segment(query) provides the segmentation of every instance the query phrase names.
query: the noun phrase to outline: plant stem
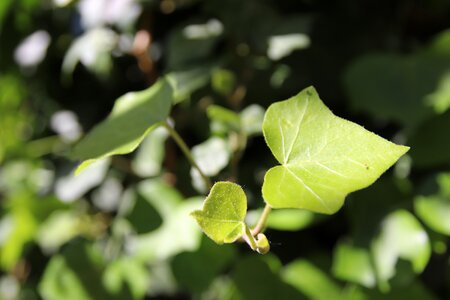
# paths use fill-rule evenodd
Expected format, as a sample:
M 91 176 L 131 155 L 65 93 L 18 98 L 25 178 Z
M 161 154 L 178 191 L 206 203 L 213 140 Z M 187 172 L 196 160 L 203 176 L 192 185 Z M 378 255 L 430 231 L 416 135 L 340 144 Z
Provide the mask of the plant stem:
M 254 236 L 253 236 L 251 231 L 247 225 L 245 223 L 245 233 L 242 237 L 244 240 L 250 247 L 253 251 L 256 251 L 257 249 L 257 245 Z
M 192 166 L 198 171 L 202 178 L 208 190 L 211 189 L 212 185 L 211 181 L 203 172 L 195 161 L 193 157 L 191 152 L 186 144 L 181 137 L 167 121 L 162 125 L 169 131 L 169 133 L 176 143 L 180 148 Z
M 267 203 L 266 205 L 257 223 L 257 224 L 251 231 L 252 236 L 255 236 L 261 232 L 264 228 L 266 224 L 267 219 L 272 209 Z

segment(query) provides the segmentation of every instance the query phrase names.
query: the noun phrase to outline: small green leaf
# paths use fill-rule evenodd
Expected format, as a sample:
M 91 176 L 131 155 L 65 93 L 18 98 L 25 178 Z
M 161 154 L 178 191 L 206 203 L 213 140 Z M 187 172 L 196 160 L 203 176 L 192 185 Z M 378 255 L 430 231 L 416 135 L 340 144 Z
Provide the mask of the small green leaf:
M 219 244 L 228 243 L 232 243 L 242 236 L 245 231 L 244 219 L 247 211 L 247 201 L 245 193 L 239 185 L 229 182 L 217 182 L 212 188 L 204 203 L 202 210 L 195 211 L 191 214 L 196 220 L 206 235 Z
M 166 80 L 160 80 L 152 86 L 144 91 L 128 93 L 118 99 L 109 117 L 97 126 L 76 145 L 71 156 L 73 158 L 85 161 L 77 168 L 76 173 L 80 172 L 92 162 L 98 159 L 118 154 L 126 154 L 131 152 L 140 144 L 147 134 L 168 117 L 170 111 L 172 100 L 172 89 Z
M 376 179 L 399 159 L 402 155 L 408 151 L 409 147 L 396 145 L 368 131 L 356 124 L 340 118 L 336 116 L 323 104 L 314 88 L 310 87 L 288 100 L 272 104 L 267 110 L 263 125 L 263 132 L 267 143 L 273 154 L 281 164 L 271 169 L 266 173 L 262 190 L 265 201 L 274 208 L 300 208 L 322 213 L 331 214 L 336 212 L 342 205 L 347 194 L 371 185 Z

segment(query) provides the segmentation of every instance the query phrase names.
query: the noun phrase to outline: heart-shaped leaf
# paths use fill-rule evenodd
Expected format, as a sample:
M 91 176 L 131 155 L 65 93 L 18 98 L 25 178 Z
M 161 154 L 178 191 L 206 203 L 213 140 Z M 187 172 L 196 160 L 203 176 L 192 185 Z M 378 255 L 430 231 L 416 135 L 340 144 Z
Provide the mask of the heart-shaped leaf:
M 117 154 L 126 154 L 132 152 L 143 140 L 148 133 L 168 117 L 172 102 L 172 89 L 169 83 L 163 79 L 144 91 L 128 93 L 118 99 L 109 117 L 98 125 L 77 144 L 72 153 L 72 158 L 85 161 L 77 168 L 76 173 L 80 172 L 95 160 Z
M 336 212 L 342 205 L 347 194 L 371 185 L 376 179 L 399 159 L 402 155 L 408 151 L 409 147 L 396 145 L 384 139 L 356 124 L 335 116 L 323 103 L 313 87 L 309 87 L 290 99 L 273 104 L 269 107 L 264 118 L 263 131 L 267 143 L 273 154 L 281 164 L 271 169 L 266 173 L 262 190 L 265 201 L 274 208 L 300 208 L 322 213 L 331 214 Z
M 205 201 L 202 210 L 195 211 L 191 214 L 196 220 L 206 235 L 219 244 L 228 243 L 232 243 L 242 236 L 245 231 L 244 219 L 247 211 L 247 201 L 245 193 L 239 185 L 229 182 L 219 182 L 215 183 Z

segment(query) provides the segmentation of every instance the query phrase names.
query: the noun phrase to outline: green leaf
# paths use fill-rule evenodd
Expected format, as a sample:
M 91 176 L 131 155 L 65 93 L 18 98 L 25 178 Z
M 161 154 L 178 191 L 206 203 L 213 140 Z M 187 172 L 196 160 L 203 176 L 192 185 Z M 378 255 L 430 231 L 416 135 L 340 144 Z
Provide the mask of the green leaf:
M 126 154 L 132 152 L 143 140 L 148 133 L 155 128 L 168 117 L 170 111 L 172 100 L 172 87 L 163 79 L 144 91 L 128 93 L 118 99 L 109 117 L 97 126 L 76 145 L 71 156 L 84 161 L 77 169 L 76 173 L 80 172 L 91 163 L 98 159 L 118 154 Z
M 227 132 L 229 130 L 240 131 L 240 119 L 239 115 L 235 112 L 229 109 L 216 105 L 210 105 L 207 109 L 207 114 L 210 120 L 219 124 L 214 126 L 224 128 L 225 128 Z
M 371 248 L 379 285 L 382 290 L 389 290 L 388 280 L 394 277 L 396 270 L 396 266 L 397 262 L 400 258 L 411 262 L 413 271 L 417 273 L 422 272 L 429 260 L 431 252 L 428 235 L 416 218 L 412 214 L 405 210 L 397 210 L 387 216 L 383 222 L 379 236 L 372 242 Z
M 421 195 L 417 196 L 414 200 L 414 208 L 416 213 L 423 221 L 427 225 L 436 232 L 450 236 L 450 173 L 442 173 L 437 176 L 437 182 L 439 186 L 439 192 L 435 194 L 425 196 Z
M 268 259 L 272 258 L 277 259 L 269 255 L 257 256 L 253 255 L 240 259 L 233 270 L 232 275 L 233 280 L 239 292 L 243 296 L 242 299 L 294 299 L 298 300 L 307 299 L 293 287 L 281 280 L 278 270 L 273 267 Z
M 157 260 L 163 260 L 184 251 L 192 251 L 197 249 L 200 243 L 201 234 L 193 219 L 189 216 L 189 212 L 201 205 L 201 199 L 196 198 L 184 200 L 177 190 L 165 183 L 164 181 L 155 179 L 140 182 L 138 186 L 138 195 L 144 197 L 147 202 L 153 206 L 157 212 L 159 220 L 149 222 L 158 227 L 152 231 L 147 233 L 138 235 L 135 239 L 134 249 L 137 256 L 141 259 L 149 262 L 153 262 Z M 160 219 L 163 224 L 158 224 Z
M 430 48 L 408 55 L 402 55 L 387 53 L 370 54 L 357 59 L 349 67 L 344 77 L 344 82 L 348 92 L 350 103 L 355 110 L 366 112 L 383 119 L 393 120 L 402 124 L 410 126 L 415 126 L 433 115 L 434 111 L 441 113 L 449 106 L 448 71 L 450 64 L 448 50 Z M 440 43 L 438 37 L 434 43 Z
M 195 294 L 199 294 L 207 289 L 211 283 L 225 268 L 230 262 L 235 254 L 235 248 L 230 245 L 226 246 L 216 244 L 205 236 L 203 236 L 202 242 L 198 250 L 194 252 L 184 252 L 179 254 L 172 259 L 171 264 L 174 276 L 181 287 L 187 288 L 190 291 Z M 191 275 L 195 273 L 195 277 Z
M 245 230 L 244 220 L 247 209 L 247 199 L 245 193 L 239 185 L 229 182 L 216 182 L 212 188 L 203 205 L 203 209 L 195 211 L 191 214 L 196 220 L 206 235 L 219 244 L 228 243 L 232 243 L 242 236 Z
M 39 292 L 42 298 L 51 300 L 64 299 L 72 300 L 111 299 L 112 295 L 100 284 L 102 278 L 105 265 L 102 255 L 95 246 L 84 241 L 78 241 L 69 245 L 64 249 L 62 253 L 52 257 L 39 284 Z M 130 295 L 124 294 L 122 299 L 130 299 Z
M 189 98 L 192 93 L 204 86 L 209 82 L 213 70 L 216 66 L 214 64 L 210 64 L 202 66 L 184 70 L 174 71 L 167 74 L 166 77 L 172 87 L 174 92 L 173 105 Z
M 306 260 L 296 260 L 288 265 L 283 269 L 282 276 L 285 282 L 286 282 L 293 286 L 308 297 L 308 299 L 340 299 L 341 289 L 334 281 L 329 278 L 327 274 Z
M 340 118 L 336 116 L 323 104 L 314 88 L 310 87 L 288 100 L 272 104 L 267 110 L 263 125 L 263 132 L 267 143 L 273 154 L 281 164 L 271 169 L 266 173 L 262 190 L 265 201 L 274 208 L 300 208 L 327 214 L 331 214 L 337 211 L 342 205 L 347 194 L 371 185 L 376 179 L 399 159 L 402 155 L 408 151 L 409 147 L 396 145 L 368 131 L 356 124 Z
M 339 243 L 334 252 L 333 265 L 332 269 L 333 273 L 337 278 L 357 283 L 369 288 L 375 287 L 376 282 L 376 275 L 371 263 L 370 253 L 367 249 L 356 247 L 347 243 Z
M 129 288 L 129 290 L 133 296 L 131 299 L 143 299 L 148 287 L 150 279 L 150 274 L 147 266 L 136 258 L 132 257 L 122 257 L 108 264 L 103 275 L 103 282 L 107 290 L 114 295 L 118 295 L 123 289 Z
M 415 210 L 418 215 L 429 227 L 435 231 L 446 235 L 450 235 L 450 198 L 441 196 L 419 196 L 415 198 L 414 206 L 415 204 Z

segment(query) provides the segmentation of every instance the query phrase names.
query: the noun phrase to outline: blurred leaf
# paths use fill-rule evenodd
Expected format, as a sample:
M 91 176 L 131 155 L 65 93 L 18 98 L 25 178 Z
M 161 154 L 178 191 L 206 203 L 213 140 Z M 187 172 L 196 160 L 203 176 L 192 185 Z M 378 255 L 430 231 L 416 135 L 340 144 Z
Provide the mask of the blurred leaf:
M 62 245 L 79 234 L 83 233 L 83 226 L 81 226 L 82 219 L 73 211 L 56 211 L 51 214 L 48 219 L 41 224 L 38 231 L 36 239 L 41 248 L 43 248 L 45 253 L 50 253 L 54 252 Z M 84 226 L 89 226 L 86 222 L 86 218 L 84 221 Z
M 64 250 L 62 254 L 54 256 L 49 263 L 46 269 L 39 285 L 39 292 L 42 297 L 49 300 L 56 299 L 80 300 L 87 299 L 114 299 L 101 284 L 102 275 L 104 270 L 104 263 L 102 259 L 101 253 L 97 251 L 93 245 L 80 241 L 72 244 Z M 123 297 L 128 297 L 126 292 Z M 120 297 L 117 299 L 125 299 Z
M 205 299 L 235 300 L 243 300 L 240 294 L 231 278 L 227 276 L 217 276 L 211 284 L 208 289 L 208 290 L 202 293 L 201 299 Z M 219 246 L 222 247 L 224 246 Z
M 305 210 L 291 209 L 279 209 L 271 212 L 268 218 L 267 223 L 267 227 L 273 229 L 287 231 L 297 231 L 308 227 L 318 220 L 321 216 Z
M 167 48 L 167 63 L 169 69 L 178 69 L 204 61 L 208 58 L 218 41 L 218 39 L 222 33 L 222 24 L 216 20 L 211 20 L 204 24 L 196 24 L 188 25 L 183 28 L 175 29 L 169 36 Z
M 224 96 L 227 96 L 232 94 L 235 88 L 236 84 L 236 79 L 234 73 L 226 69 L 218 69 L 213 72 L 212 77 L 212 86 L 215 91 L 220 94 Z
M 192 93 L 206 85 L 210 81 L 211 74 L 215 67 L 214 63 L 209 65 L 206 65 L 193 67 L 185 70 L 173 71 L 167 74 L 166 77 L 167 81 L 172 85 L 174 95 L 172 100 L 174 104 L 181 102 L 189 98 Z
M 127 215 L 127 219 L 133 227 L 137 234 L 142 234 L 150 232 L 158 228 L 164 222 L 161 216 L 152 204 L 147 197 L 142 196 L 141 193 L 137 192 L 134 198 L 134 204 L 131 210 Z
M 431 48 L 406 56 L 391 54 L 373 54 L 362 57 L 354 61 L 348 69 L 344 79 L 351 103 L 356 110 L 370 113 L 377 117 L 396 121 L 409 126 L 415 126 L 433 115 L 432 110 L 428 108 L 427 103 L 433 105 L 438 112 L 443 112 L 449 106 L 450 96 L 447 82 L 448 72 L 450 68 L 450 51 L 430 51 Z M 438 42 L 439 36 L 435 42 L 435 48 Z M 436 91 L 436 84 L 440 83 Z
M 227 143 L 224 139 L 217 137 L 212 137 L 200 144 L 193 147 L 191 151 L 194 159 L 202 171 L 206 176 L 214 176 L 218 174 L 222 169 L 228 165 L 230 158 L 230 151 L 229 147 Z M 194 187 L 199 191 L 202 192 L 206 191 L 206 186 L 197 169 L 192 167 L 190 171 Z
M 240 113 L 241 129 L 242 127 L 243 132 L 249 136 L 254 135 L 258 135 L 262 133 L 262 127 L 265 111 L 261 106 L 256 104 L 252 104 L 243 109 Z
M 266 259 L 254 255 L 252 256 L 245 257 L 239 261 L 233 271 L 232 276 L 236 286 L 243 299 L 259 299 L 263 300 L 278 299 L 284 300 L 293 299 L 307 299 L 294 288 L 281 280 L 277 271 L 272 269 Z
M 111 293 L 116 295 L 121 293 L 124 289 L 124 286 L 127 285 L 132 295 L 131 299 L 143 299 L 148 288 L 150 280 L 150 274 L 147 266 L 136 259 L 131 257 L 122 257 L 108 265 L 104 273 L 103 280 L 106 289 Z
M 219 246 L 215 244 L 208 238 L 203 238 L 199 249 L 194 252 L 183 252 L 174 257 L 171 263 L 174 275 L 177 281 L 182 287 L 188 289 L 193 295 L 198 295 L 208 288 L 208 287 L 218 275 L 229 264 L 235 253 L 233 250 L 232 246 Z M 196 274 L 195 277 L 191 275 Z
M 57 178 L 55 186 L 55 192 L 58 198 L 65 202 L 71 202 L 80 198 L 87 192 L 93 188 L 99 185 L 104 179 L 106 175 L 110 165 L 110 161 L 109 157 L 104 159 L 99 159 L 91 163 L 84 168 L 84 172 L 78 175 L 74 174 L 73 169 L 71 169 L 69 173 L 64 176 Z
M 407 287 L 395 288 L 388 292 L 381 292 L 375 289 L 370 290 L 366 290 L 367 295 L 369 300 L 370 299 L 397 300 L 437 300 L 437 298 L 425 288 L 423 284 L 419 279 L 415 281 L 410 283 Z
M 3 20 L 7 14 L 10 8 L 12 3 L 13 3 L 12 0 L 4 0 L 0 2 L 0 35 L 3 27 Z
M 211 122 L 212 131 L 219 134 L 226 133 L 233 131 L 237 132 L 241 131 L 248 136 L 261 134 L 262 130 L 262 125 L 264 117 L 264 109 L 260 106 L 256 104 L 252 104 L 243 109 L 239 114 L 229 109 L 216 105 L 210 105 L 207 110 L 207 114 L 212 123 Z
M 308 299 L 341 299 L 341 288 L 327 276 L 327 274 L 306 260 L 297 260 L 287 265 L 283 270 L 282 275 L 283 280 L 293 286 L 308 297 Z
M 183 201 L 183 197 L 176 190 L 160 180 L 148 180 L 141 182 L 138 186 L 138 193 L 144 197 L 156 210 L 163 221 L 162 225 L 155 230 L 135 237 L 133 241 L 133 249 L 138 257 L 149 262 L 166 259 L 179 253 L 185 251 L 192 251 L 198 248 L 200 241 L 201 233 L 196 225 L 194 220 L 189 216 L 189 212 L 201 206 L 201 200 L 196 198 L 190 199 Z
M 351 232 L 355 245 L 359 245 L 369 247 L 371 240 L 378 232 L 379 225 L 385 217 L 388 214 L 399 207 L 409 204 L 411 195 L 401 189 L 401 184 L 391 177 L 385 176 L 379 180 L 376 184 L 366 189 L 351 194 L 346 204 L 345 209 L 347 212 L 347 218 L 351 225 Z
M 339 243 L 335 249 L 334 254 L 332 271 L 335 276 L 340 279 L 357 283 L 369 288 L 373 288 L 376 284 L 376 275 L 372 265 L 370 253 L 368 249 L 357 247 L 347 243 Z
M 267 55 L 270 59 L 275 60 L 279 60 L 291 54 L 295 50 L 307 48 L 310 44 L 310 38 L 306 34 L 296 33 L 292 33 L 290 34 L 271 36 L 268 41 L 269 46 L 268 48 Z
M 415 210 L 418 215 L 429 227 L 437 232 L 447 235 L 450 235 L 450 198 L 446 197 L 438 196 L 419 196 L 415 198 Z
M 221 127 L 227 128 L 226 129 L 226 131 L 232 130 L 237 131 L 240 129 L 240 120 L 239 115 L 235 112 L 226 108 L 216 105 L 210 105 L 207 109 L 207 114 L 210 120 L 214 122 L 220 123 Z
M 422 124 L 415 132 L 412 136 L 409 142 L 412 149 L 410 154 L 413 160 L 413 167 L 427 168 L 444 164 L 449 165 L 450 163 L 450 139 L 444 138 L 441 136 L 450 130 L 450 111 L 429 120 Z M 430 154 L 430 149 L 433 149 L 432 154 Z
M 72 75 L 75 69 L 76 65 L 80 62 L 90 70 L 99 75 L 106 75 L 112 67 L 111 52 L 115 47 L 118 40 L 117 34 L 112 30 L 105 28 L 95 28 L 88 31 L 74 41 L 65 55 L 62 67 L 63 72 L 67 75 Z
M 163 162 L 165 154 L 165 143 L 167 139 L 168 135 L 167 129 L 160 127 L 150 132 L 147 136 L 142 142 L 132 162 L 132 167 L 134 172 L 138 175 L 142 177 L 149 177 L 158 175 L 161 171 L 161 166 Z
M 22 103 L 26 96 L 26 90 L 18 76 L 11 74 L 0 74 L 0 110 L 1 114 L 0 123 L 0 163 L 10 154 L 12 154 L 18 150 L 21 143 L 25 138 L 26 127 L 29 116 L 24 109 Z M 0 3 L 0 6 L 5 5 L 8 1 Z M 1 10 L 0 12 L 0 31 L 1 29 Z
M 432 195 L 419 195 L 414 198 L 414 205 L 415 211 L 425 224 L 435 231 L 442 234 L 450 235 L 450 173 L 442 173 L 437 176 L 437 182 L 439 186 L 439 192 Z
M 440 114 L 446 112 L 450 106 L 450 73 L 446 72 L 439 81 L 437 89 L 432 93 L 428 95 L 425 99 L 426 104 L 432 106 L 436 113 Z
M 0 227 L 2 228 L 0 235 L 0 268 L 7 270 L 11 270 L 23 255 L 23 251 L 26 245 L 34 239 L 38 231 L 40 224 L 45 221 L 52 212 L 58 209 L 63 209 L 68 207 L 52 197 L 48 197 L 40 199 L 36 198 L 33 194 L 22 191 L 22 193 L 18 194 L 7 200 L 6 205 L 8 213 L 5 218 L 2 218 Z
M 138 92 L 128 93 L 118 99 L 109 117 L 97 126 L 76 145 L 71 156 L 84 161 L 78 168 L 76 173 L 80 172 L 88 165 L 94 161 L 102 158 L 117 154 L 124 154 L 132 152 L 143 140 L 149 132 L 155 128 L 168 117 L 170 111 L 172 100 L 172 89 L 165 79 L 159 81 L 146 90 Z
M 264 121 L 263 130 L 266 141 L 273 154 L 281 165 L 271 169 L 266 173 L 262 190 L 265 201 L 274 208 L 300 208 L 327 214 L 333 214 L 341 207 L 347 194 L 369 186 L 404 154 L 408 151 L 408 147 L 396 145 L 366 130 L 360 126 L 335 116 L 322 102 L 314 88 L 307 88 L 291 99 L 273 104 L 267 110 Z
M 429 242 L 428 235 L 414 216 L 406 210 L 397 210 L 386 217 L 382 224 L 379 235 L 372 243 L 371 249 L 380 289 L 385 291 L 390 289 L 388 281 L 395 276 L 397 261 L 401 259 L 409 261 L 414 272 L 421 273 L 427 264 L 431 254 L 431 248 Z
M 240 186 L 231 182 L 216 182 L 212 188 L 203 205 L 203 209 L 195 211 L 191 214 L 196 220 L 206 235 L 219 244 L 228 243 L 232 243 L 242 236 L 245 230 L 244 220 L 247 210 L 247 199 L 245 194 Z

